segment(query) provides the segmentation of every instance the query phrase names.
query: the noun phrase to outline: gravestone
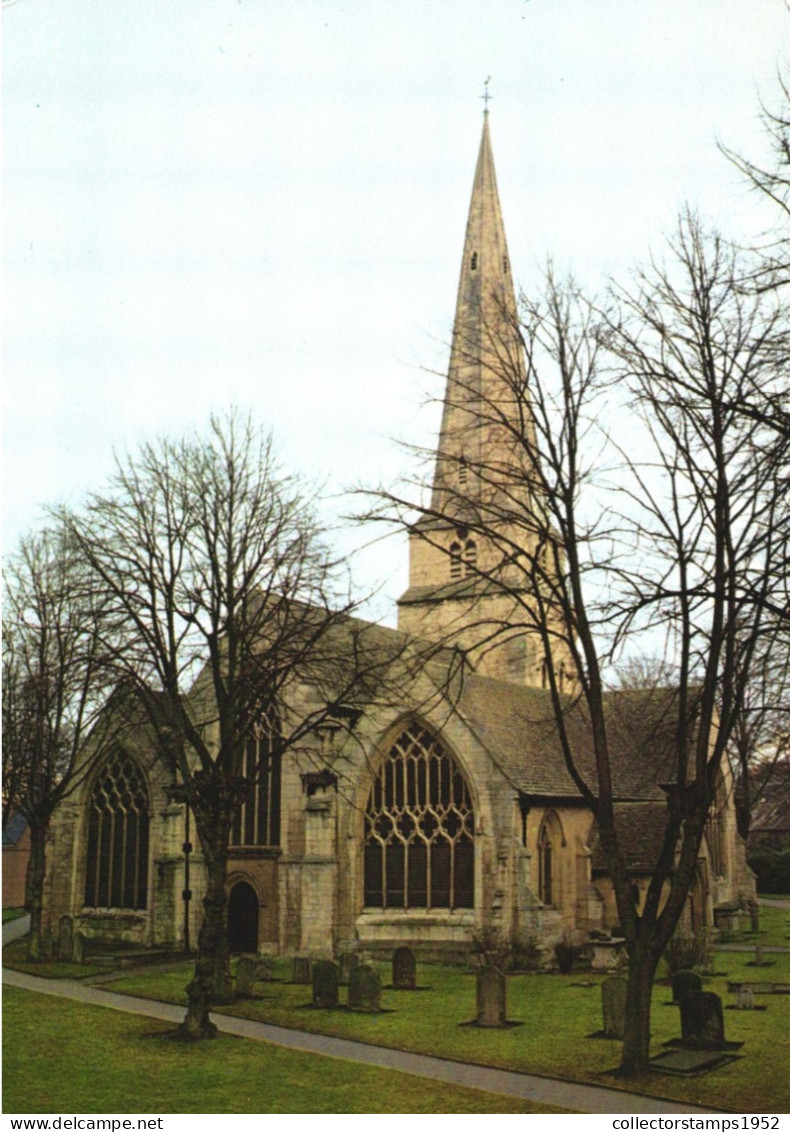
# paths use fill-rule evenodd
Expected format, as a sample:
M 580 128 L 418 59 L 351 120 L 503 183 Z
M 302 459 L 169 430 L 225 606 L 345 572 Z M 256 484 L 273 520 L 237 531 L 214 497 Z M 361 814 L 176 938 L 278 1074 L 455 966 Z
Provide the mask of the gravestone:
M 58 947 L 58 958 L 62 961 L 68 962 L 73 961 L 74 939 L 73 921 L 70 916 L 64 915 L 59 922 Z
M 72 949 L 72 953 L 71 957 L 73 962 L 78 964 L 82 964 L 84 959 L 84 944 L 85 938 L 81 933 L 77 932 L 73 934 Z
M 478 970 L 477 977 L 477 1017 L 476 1021 L 478 1026 L 492 1028 L 506 1026 L 506 978 L 502 971 L 493 967 L 483 967 Z
M 340 985 L 349 986 L 350 977 L 353 970 L 359 963 L 359 957 L 357 953 L 353 952 L 341 952 L 338 957 L 340 976 Z
M 735 1005 L 737 1010 L 750 1010 L 754 1009 L 754 993 L 750 987 L 744 985 L 740 987 L 736 994 L 736 998 Z
M 627 982 L 625 978 L 614 976 L 604 980 L 602 987 L 603 1032 L 606 1037 L 620 1039 L 624 1038 Z
M 296 984 L 309 984 L 311 981 L 311 962 L 309 958 L 295 956 L 292 961 L 292 982 Z
M 392 983 L 394 989 L 403 990 L 416 988 L 416 958 L 412 949 L 403 945 L 395 950 L 392 962 Z
M 673 1002 L 677 1003 L 681 1001 L 684 995 L 691 992 L 698 993 L 702 991 L 702 980 L 700 976 L 697 972 L 691 970 L 681 969 L 676 972 L 672 977 L 672 992 Z
M 348 998 L 349 1009 L 373 1013 L 380 1012 L 381 986 L 380 976 L 374 968 L 364 964 L 359 964 L 352 969 L 350 976 Z
M 258 976 L 258 963 L 256 958 L 251 956 L 240 956 L 237 961 L 236 972 L 235 994 L 236 998 L 249 998 L 254 996 L 254 986 Z
M 721 1049 L 726 1048 L 724 1037 L 724 1025 L 721 998 L 713 992 L 696 992 L 692 991 L 685 994 L 680 1000 L 681 1026 L 683 1044 L 698 1048 L 713 1049 Z
M 752 933 L 759 934 L 760 926 L 759 905 L 755 903 L 749 903 L 750 925 L 750 929 Z
M 759 967 L 764 965 L 764 961 L 763 948 L 761 944 L 757 944 L 755 948 L 754 965 Z
M 312 971 L 313 1007 L 328 1008 L 336 1007 L 338 1003 L 339 969 L 335 963 L 325 960 L 319 960 L 313 963 Z

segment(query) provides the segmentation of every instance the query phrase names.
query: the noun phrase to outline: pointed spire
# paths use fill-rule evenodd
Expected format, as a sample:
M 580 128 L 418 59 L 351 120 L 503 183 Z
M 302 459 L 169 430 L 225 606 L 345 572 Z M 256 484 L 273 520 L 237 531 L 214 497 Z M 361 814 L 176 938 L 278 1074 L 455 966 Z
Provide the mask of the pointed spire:
M 491 146 L 487 101 L 467 223 L 453 330 L 451 354 L 433 489 L 432 508 L 449 516 L 458 515 L 459 473 L 463 490 L 460 494 L 475 497 L 475 486 L 464 470 L 467 463 L 472 468 L 480 466 L 487 431 L 480 427 L 479 413 L 470 404 L 486 398 L 504 364 L 522 366 L 520 345 L 513 324 L 516 302 Z

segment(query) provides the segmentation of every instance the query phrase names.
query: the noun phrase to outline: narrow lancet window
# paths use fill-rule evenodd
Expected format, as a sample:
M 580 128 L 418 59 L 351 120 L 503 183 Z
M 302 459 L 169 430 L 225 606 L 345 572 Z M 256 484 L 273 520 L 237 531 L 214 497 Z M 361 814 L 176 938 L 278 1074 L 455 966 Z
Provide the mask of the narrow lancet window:
M 449 546 L 450 562 L 450 577 L 452 581 L 461 578 L 463 573 L 462 556 L 462 548 L 459 542 L 455 541 Z

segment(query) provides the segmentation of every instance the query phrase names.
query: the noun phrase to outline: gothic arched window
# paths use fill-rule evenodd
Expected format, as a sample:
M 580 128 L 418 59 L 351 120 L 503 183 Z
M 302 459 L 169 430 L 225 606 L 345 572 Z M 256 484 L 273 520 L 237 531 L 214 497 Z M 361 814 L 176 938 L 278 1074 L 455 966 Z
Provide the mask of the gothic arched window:
M 91 796 L 88 825 L 85 892 L 85 907 L 143 909 L 147 907 L 149 812 L 148 794 L 142 772 L 136 763 L 120 750 L 109 759 L 96 781 Z
M 468 788 L 454 759 L 445 751 L 436 737 L 414 722 L 402 732 L 385 757 L 374 782 L 366 808 L 364 846 L 364 905 L 379 908 L 470 908 L 474 906 L 474 815 Z
M 462 559 L 462 545 L 457 541 L 453 541 L 450 545 L 449 549 L 450 561 L 450 576 L 451 580 L 456 580 L 462 577 L 463 570 Z
M 247 795 L 234 815 L 229 842 L 231 846 L 280 846 L 281 782 L 281 761 L 279 751 L 271 751 L 271 721 L 264 715 L 252 730 L 244 749 L 240 774 L 248 783 Z
M 553 811 L 545 816 L 538 834 L 538 898 L 546 905 L 552 905 L 557 903 L 559 893 L 557 864 L 560 850 L 563 843 L 562 829 L 557 815 Z
M 473 539 L 461 537 L 460 541 L 457 537 L 449 546 L 450 568 L 450 580 L 458 580 L 465 576 L 469 577 L 475 573 L 477 561 L 477 545 Z

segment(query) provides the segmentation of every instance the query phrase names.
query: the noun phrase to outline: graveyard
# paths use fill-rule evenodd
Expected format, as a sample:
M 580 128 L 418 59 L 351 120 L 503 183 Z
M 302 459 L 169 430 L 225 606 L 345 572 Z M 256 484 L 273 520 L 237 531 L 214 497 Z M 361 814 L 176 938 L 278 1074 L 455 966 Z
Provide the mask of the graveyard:
M 624 987 L 618 974 L 576 969 L 567 974 L 539 972 L 502 974 L 496 971 L 422 963 L 404 948 L 400 954 L 368 961 L 352 954 L 310 963 L 283 959 L 235 959 L 236 998 L 218 1011 L 279 1025 L 455 1059 L 577 1081 L 607 1085 L 726 1110 L 744 1112 L 786 1112 L 790 1098 L 784 1061 L 790 1018 L 790 953 L 772 950 L 777 946 L 788 948 L 784 910 L 764 908 L 758 935 L 745 929 L 730 944 L 740 950 L 718 950 L 711 973 L 679 972 L 672 981 L 664 971 L 654 987 L 651 1055 L 668 1069 L 625 1082 L 610 1076 L 618 1061 Z M 107 990 L 184 1004 L 189 963 L 140 971 L 109 971 L 99 977 Z M 86 976 L 86 966 L 56 964 L 51 974 Z M 700 1066 L 700 1076 L 676 1076 L 671 1064 Z

